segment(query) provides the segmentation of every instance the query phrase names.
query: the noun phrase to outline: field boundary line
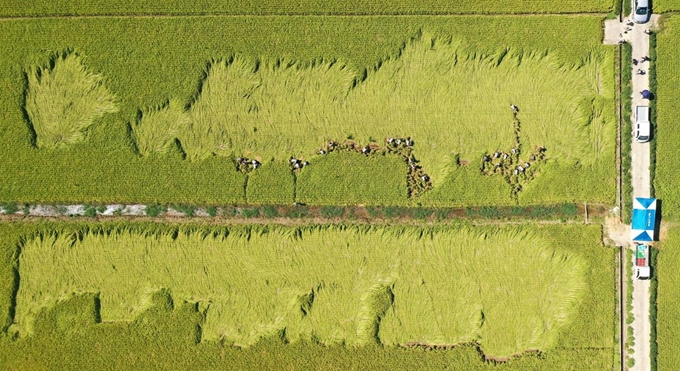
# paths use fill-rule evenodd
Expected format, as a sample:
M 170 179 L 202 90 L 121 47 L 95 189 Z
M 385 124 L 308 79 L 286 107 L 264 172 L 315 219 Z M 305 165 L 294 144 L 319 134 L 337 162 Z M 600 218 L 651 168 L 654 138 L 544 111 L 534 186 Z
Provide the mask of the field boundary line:
M 185 223 L 207 225 L 244 225 L 253 224 L 264 225 L 268 224 L 283 225 L 324 225 L 328 224 L 363 225 L 407 225 L 428 226 L 458 224 L 467 224 L 472 226 L 531 225 L 583 225 L 583 220 L 543 220 L 539 219 L 511 220 L 496 220 L 482 221 L 466 218 L 450 218 L 438 220 L 427 220 L 412 218 L 364 218 L 358 217 L 354 219 L 341 218 L 329 219 L 321 217 L 253 217 L 249 218 L 243 217 L 227 217 L 223 216 L 211 217 L 196 216 L 192 217 L 182 216 L 98 216 L 94 217 L 82 216 L 28 216 L 16 214 L 18 215 L 0 215 L 0 222 L 34 222 L 39 223 L 45 221 L 76 221 L 107 222 L 130 221 L 164 223 L 172 222 L 177 223 Z M 603 225 L 599 221 L 588 225 Z
M 552 17 L 575 16 L 591 17 L 594 16 L 606 17 L 609 13 L 592 12 L 556 13 L 461 13 L 452 12 L 432 13 L 424 12 L 422 13 L 302 13 L 278 14 L 274 13 L 268 14 L 221 13 L 204 14 L 196 13 L 181 13 L 177 14 L 157 13 L 102 14 L 66 15 L 40 15 L 4 16 L 0 17 L 0 21 L 15 21 L 45 19 L 114 19 L 118 18 L 127 19 L 143 19 L 147 18 L 151 19 L 184 18 L 228 18 L 235 17 L 252 18 L 256 17 L 269 18 L 282 17 L 280 18 L 309 17 L 362 18 L 395 17 L 412 17 L 417 16 L 440 17 L 507 17 L 511 16 L 524 17 Z

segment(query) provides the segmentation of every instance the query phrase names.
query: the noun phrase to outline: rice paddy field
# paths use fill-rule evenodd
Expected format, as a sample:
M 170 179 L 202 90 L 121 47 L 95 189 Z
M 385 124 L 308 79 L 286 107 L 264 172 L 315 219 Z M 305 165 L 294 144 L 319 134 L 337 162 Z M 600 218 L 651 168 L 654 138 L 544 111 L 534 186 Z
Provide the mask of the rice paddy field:
M 657 363 L 659 371 L 673 370 L 680 361 L 677 350 L 680 345 L 680 339 L 677 319 L 680 314 L 677 304 L 677 299 L 680 292 L 678 285 L 680 278 L 679 272 L 680 264 L 680 231 L 676 228 L 671 228 L 667 237 L 661 244 L 657 257 L 658 291 L 656 304 L 657 308 L 657 338 L 656 342 L 658 350 Z
M 655 13 L 663 13 L 676 12 L 680 10 L 680 1 L 674 0 L 666 0 L 664 1 L 660 1 L 653 4 L 654 8 L 653 9 Z
M 525 0 L 512 2 L 507 0 L 493 0 L 448 2 L 440 0 L 412 1 L 402 1 L 396 2 L 385 0 L 366 2 L 357 0 L 320 2 L 311 0 L 252 2 L 245 2 L 234 0 L 216 2 L 201 0 L 189 2 L 182 0 L 158 2 L 146 0 L 137 1 L 117 0 L 36 1 L 29 4 L 16 0 L 3 0 L 0 4 L 0 15 L 8 17 L 25 16 L 84 15 L 126 15 L 149 14 L 178 15 L 224 14 L 241 15 L 339 14 L 337 15 L 376 14 L 492 14 L 498 13 L 511 14 L 546 13 L 606 13 L 612 10 L 614 3 L 610 0 L 595 0 L 586 2 L 571 0 L 557 2 L 550 0 Z
M 0 0 L 0 147 L 5 157 L 0 163 L 0 204 L 124 204 L 177 205 L 190 215 L 196 206 L 222 206 L 255 217 L 261 212 L 279 225 L 256 224 L 206 225 L 188 218 L 172 225 L 167 221 L 5 219 L 0 225 L 0 369 L 23 370 L 235 369 L 280 370 L 450 369 L 473 370 L 609 370 L 618 366 L 615 272 L 616 249 L 603 245 L 601 225 L 512 223 L 475 226 L 464 221 L 433 221 L 452 207 L 495 212 L 497 206 L 530 211 L 543 205 L 613 204 L 616 190 L 615 48 L 602 45 L 602 18 L 620 6 L 612 1 L 385 1 L 165 1 L 92 0 L 19 2 Z M 301 221 L 277 218 L 283 205 L 308 205 L 336 224 L 298 225 Z M 346 204 L 384 217 L 369 224 L 343 224 Z M 405 210 L 415 210 L 413 223 L 389 222 Z
M 189 365 L 210 368 L 295 368 L 362 368 L 369 364 L 405 367 L 420 365 L 474 369 L 607 369 L 614 363 L 614 250 L 602 246 L 600 226 L 538 226 L 486 227 L 456 226 L 428 228 L 321 226 L 299 227 L 203 227 L 198 225 L 45 223 L 4 223 L 0 226 L 1 262 L 0 301 L 6 329 L 19 337 L 1 338 L 0 367 L 14 369 L 97 367 L 120 369 Z M 447 346 L 460 345 L 452 349 L 426 349 L 412 344 Z M 498 365 L 483 359 L 508 360 Z M 103 355 L 92 359 L 91 352 Z
M 677 70 L 680 66 L 680 51 L 678 47 L 680 43 L 680 20 L 675 15 L 664 18 L 662 30 L 657 34 L 657 80 L 664 83 L 658 84 L 656 105 L 658 122 L 656 140 L 657 145 L 656 160 L 656 170 L 654 182 L 654 187 L 657 197 L 663 201 L 664 219 L 675 220 L 680 216 L 680 181 L 677 176 L 677 168 L 680 164 L 677 154 L 677 145 L 680 136 L 675 129 L 676 118 L 680 110 L 677 99 L 680 89 L 678 85 L 680 81 Z
M 679 165 L 676 154 L 678 135 L 674 129 L 677 115 L 680 109 L 676 99 L 680 91 L 677 85 L 680 81 L 677 73 L 679 53 L 677 46 L 680 42 L 680 21 L 676 15 L 664 17 L 662 30 L 657 34 L 657 78 L 659 82 L 657 89 L 657 134 L 656 173 L 654 184 L 657 197 L 663 201 L 664 220 L 675 221 L 680 214 L 680 194 L 678 190 L 679 184 L 674 166 Z M 657 258 L 658 266 L 657 322 L 658 370 L 673 370 L 679 362 L 677 350 L 680 345 L 677 326 L 677 318 L 680 314 L 676 302 L 679 279 L 678 272 L 680 265 L 680 235 L 677 227 L 670 225 L 667 237 L 662 241 Z
M 613 49 L 600 45 L 602 30 L 600 16 L 528 17 L 440 17 L 408 16 L 340 17 L 292 16 L 286 17 L 219 16 L 213 17 L 16 19 L 2 21 L 3 44 L 0 143 L 10 158 L 0 165 L 5 181 L 0 184 L 0 200 L 11 202 L 115 202 L 216 204 L 294 200 L 319 204 L 416 204 L 438 206 L 537 204 L 583 201 L 606 203 L 614 201 L 614 114 Z M 322 151 L 331 141 L 374 150 L 370 156 L 340 153 L 351 165 L 341 170 L 355 173 L 338 184 L 327 179 Z M 514 150 L 513 166 L 530 162 L 532 170 L 514 177 L 511 168 L 492 174 L 482 175 L 483 155 Z M 391 138 L 412 138 L 411 154 L 421 173 L 413 175 L 403 154 L 382 154 Z M 265 166 L 246 174 L 237 170 L 237 156 L 257 160 Z M 291 156 L 311 163 L 292 178 L 283 174 Z M 48 127 L 49 116 L 63 112 L 69 127 Z M 264 194 L 248 180 L 253 177 L 254 183 L 277 185 Z M 535 163 L 530 159 L 539 147 L 545 148 L 545 157 Z M 410 177 L 427 190 L 415 197 Z M 45 97 L 72 96 L 77 105 Z M 510 102 L 521 108 L 516 118 L 509 108 Z M 91 92 L 82 98 L 72 94 L 75 90 Z M 70 86 L 58 86 L 54 81 L 69 81 Z

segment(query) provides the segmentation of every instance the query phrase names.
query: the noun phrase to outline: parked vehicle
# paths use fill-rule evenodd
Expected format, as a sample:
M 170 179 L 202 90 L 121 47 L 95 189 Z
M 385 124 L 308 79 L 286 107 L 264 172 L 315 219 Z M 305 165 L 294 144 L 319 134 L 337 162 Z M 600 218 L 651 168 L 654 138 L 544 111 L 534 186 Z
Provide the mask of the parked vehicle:
M 649 265 L 649 246 L 644 244 L 636 244 L 635 263 L 635 268 L 634 272 L 635 274 L 635 278 L 640 280 L 649 279 L 651 276 L 651 269 Z
M 651 11 L 649 7 L 649 0 L 636 0 L 636 4 L 633 17 L 634 22 L 639 23 L 645 23 L 649 21 Z
M 640 143 L 649 141 L 651 136 L 651 124 L 649 120 L 650 114 L 650 106 L 637 106 L 635 112 L 635 121 L 633 133 L 633 136 L 636 142 L 640 142 Z

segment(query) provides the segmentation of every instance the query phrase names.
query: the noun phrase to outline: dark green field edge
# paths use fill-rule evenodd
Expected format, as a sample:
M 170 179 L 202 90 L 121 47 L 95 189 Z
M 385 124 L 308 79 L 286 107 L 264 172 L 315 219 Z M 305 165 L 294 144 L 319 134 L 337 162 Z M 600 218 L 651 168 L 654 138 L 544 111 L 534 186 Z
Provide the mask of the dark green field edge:
M 659 280 L 657 274 L 652 274 L 649 290 L 650 292 L 650 342 L 651 340 L 650 349 L 651 371 L 658 371 L 658 344 L 657 335 L 658 331 L 657 328 L 658 306 L 657 302 L 658 298 L 658 288 Z M 657 267 L 659 250 L 655 247 L 650 247 L 650 263 L 652 267 Z
M 550 0 L 522 0 L 518 1 L 500 0 L 481 0 L 477 1 L 465 0 L 454 2 L 442 0 L 404 1 L 375 0 L 371 1 L 352 0 L 340 1 L 297 0 L 257 1 L 223 0 L 218 2 L 207 0 L 184 1 L 180 0 L 157 1 L 149 0 L 40 0 L 28 2 L 17 0 L 1 0 L 0 5 L 0 17 L 35 16 L 111 15 L 205 15 L 224 14 L 247 15 L 320 15 L 405 14 L 409 15 L 466 14 L 521 14 L 544 13 L 609 13 L 614 7 L 612 0 L 592 0 L 587 2 L 571 0 L 557 2 Z
M 175 302 L 167 292 L 161 291 L 152 298 L 152 307 L 131 322 L 101 323 L 98 300 L 94 294 L 79 295 L 41 312 L 36 319 L 36 334 L 17 339 L 5 335 L 13 317 L 13 298 L 19 286 L 18 261 L 20 247 L 25 241 L 49 233 L 83 234 L 88 232 L 111 233 L 118 231 L 137 231 L 147 236 L 170 231 L 201 234 L 227 233 L 228 228 L 261 228 L 245 226 L 222 228 L 205 225 L 184 226 L 177 224 L 136 223 L 122 222 L 114 223 L 52 222 L 40 221 L 35 223 L 0 223 L 0 314 L 4 324 L 0 336 L 0 369 L 25 370 L 67 369 L 90 370 L 224 369 L 293 370 L 364 370 L 369 367 L 380 370 L 421 370 L 425 364 L 428 369 L 503 370 L 603 370 L 612 368 L 613 348 L 596 346 L 603 338 L 603 326 L 613 325 L 614 296 L 603 301 L 601 290 L 609 285 L 607 280 L 598 279 L 603 285 L 589 285 L 587 299 L 582 305 L 581 315 L 565 333 L 556 348 L 543 352 L 530 351 L 504 362 L 486 360 L 477 344 L 465 344 L 454 347 L 385 347 L 375 344 L 362 347 L 327 346 L 314 342 L 285 343 L 283 333 L 260 341 L 251 347 L 243 349 L 216 342 L 200 342 L 202 315 L 195 304 Z M 547 238 L 566 242 L 571 235 L 584 233 L 579 226 L 544 226 Z M 611 273 L 601 267 L 592 275 L 613 274 L 613 261 L 605 262 L 600 251 L 593 249 L 587 259 L 598 265 L 611 266 Z M 590 316 L 610 309 L 612 318 L 594 318 Z M 576 242 L 564 248 L 582 251 L 583 246 Z M 592 235 L 601 233 L 592 227 L 587 232 Z
M 631 153 L 632 147 L 632 124 L 631 120 L 632 114 L 631 100 L 632 94 L 632 46 L 628 43 L 620 45 L 622 58 L 621 69 L 621 89 L 622 109 L 621 113 L 622 117 L 621 128 L 621 147 L 620 151 L 621 155 L 622 213 L 622 219 L 624 223 L 630 223 L 632 212 L 633 197 L 632 176 L 632 171 L 631 167 L 632 163 Z
M 657 81 L 656 66 L 657 54 L 656 47 L 657 43 L 656 38 L 656 34 L 652 33 L 649 37 L 649 48 L 650 58 L 648 71 L 649 79 L 649 89 L 653 97 L 656 97 L 657 87 Z M 655 189 L 656 163 L 657 140 L 652 140 L 650 143 L 650 166 L 649 170 L 650 174 L 650 192 L 651 197 L 655 197 Z M 650 99 L 649 104 L 651 113 L 650 115 L 650 119 L 653 124 L 652 127 L 652 138 L 657 138 L 657 119 L 656 121 L 657 113 L 657 106 L 656 99 Z

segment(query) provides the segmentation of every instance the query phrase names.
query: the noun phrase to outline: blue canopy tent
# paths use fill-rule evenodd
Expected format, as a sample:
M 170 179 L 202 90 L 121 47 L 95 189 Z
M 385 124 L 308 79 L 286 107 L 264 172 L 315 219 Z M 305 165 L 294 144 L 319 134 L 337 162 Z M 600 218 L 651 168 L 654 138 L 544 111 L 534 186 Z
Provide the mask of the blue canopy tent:
M 633 204 L 632 222 L 631 231 L 632 240 L 642 242 L 650 242 L 655 240 L 656 209 L 657 201 L 655 198 L 635 198 Z

